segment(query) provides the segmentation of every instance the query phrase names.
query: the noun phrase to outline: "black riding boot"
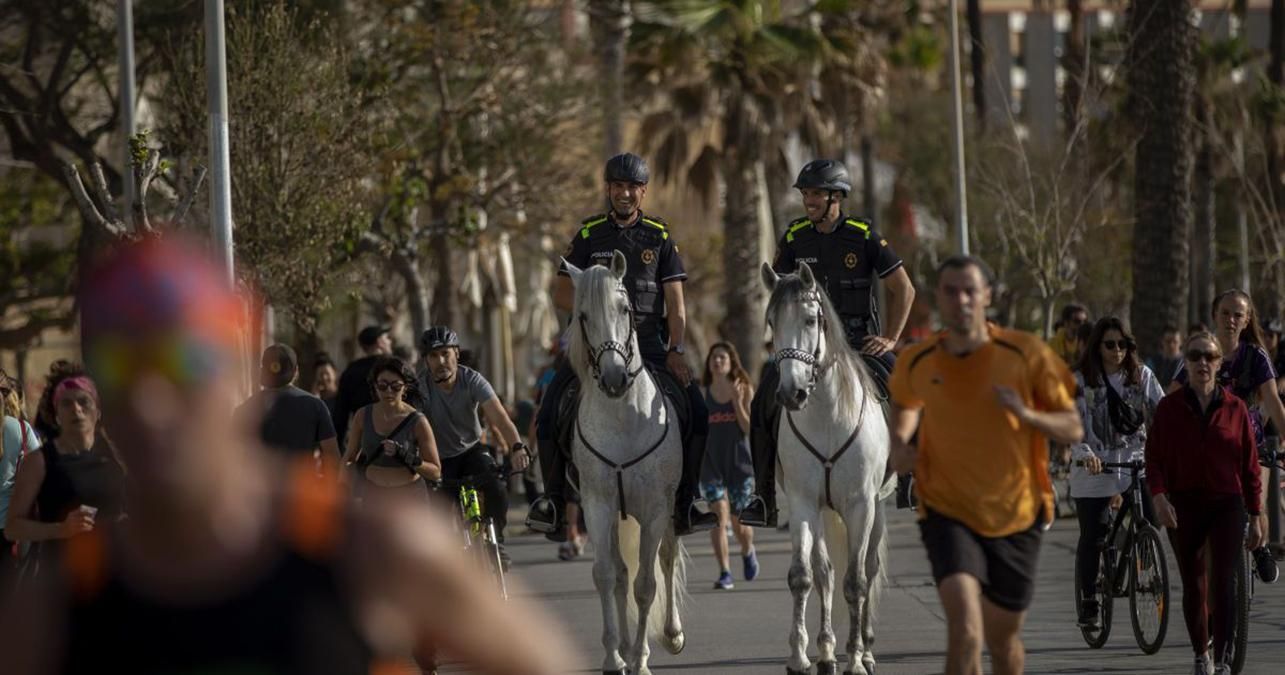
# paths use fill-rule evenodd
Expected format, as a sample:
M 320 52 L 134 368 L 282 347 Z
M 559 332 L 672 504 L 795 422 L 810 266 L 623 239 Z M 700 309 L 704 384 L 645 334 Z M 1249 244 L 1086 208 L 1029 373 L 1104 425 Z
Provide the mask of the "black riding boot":
M 777 458 L 777 441 L 776 432 L 780 409 L 776 399 L 776 392 L 779 381 L 779 369 L 772 363 L 764 371 L 760 386 L 756 391 L 751 406 L 751 428 L 750 441 L 755 473 L 755 493 L 738 517 L 743 524 L 756 527 L 775 528 L 779 522 L 775 496 L 775 473 Z
M 676 536 L 681 536 L 700 531 L 712 529 L 718 525 L 718 518 L 716 514 L 697 510 L 694 505 L 699 491 L 699 476 L 704 454 L 706 435 L 693 433 L 684 443 L 683 471 L 676 496 L 674 518 Z
M 531 505 L 526 521 L 526 526 L 535 531 L 543 533 L 549 541 L 564 542 L 567 536 L 564 516 L 566 508 L 565 491 L 567 461 L 554 439 L 538 439 L 537 443 L 545 486 L 544 494 Z

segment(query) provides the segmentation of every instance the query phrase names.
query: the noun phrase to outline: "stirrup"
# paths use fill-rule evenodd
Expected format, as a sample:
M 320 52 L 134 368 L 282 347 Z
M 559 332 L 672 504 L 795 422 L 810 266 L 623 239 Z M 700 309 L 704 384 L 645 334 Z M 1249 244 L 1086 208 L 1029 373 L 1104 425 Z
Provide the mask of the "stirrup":
M 525 521 L 525 525 L 532 530 L 544 534 L 552 534 L 558 532 L 560 520 L 556 505 L 551 500 L 546 497 L 540 497 L 530 507 Z M 534 516 L 538 513 L 538 509 L 542 504 L 547 505 L 547 509 L 552 515 L 552 521 L 547 521 L 542 519 L 538 519 Z M 540 511 L 545 510 L 541 508 Z
M 771 527 L 776 527 L 778 518 L 777 509 L 768 510 L 766 502 L 762 497 L 756 494 L 751 496 L 750 501 L 738 514 L 738 518 L 743 525 L 766 528 Z

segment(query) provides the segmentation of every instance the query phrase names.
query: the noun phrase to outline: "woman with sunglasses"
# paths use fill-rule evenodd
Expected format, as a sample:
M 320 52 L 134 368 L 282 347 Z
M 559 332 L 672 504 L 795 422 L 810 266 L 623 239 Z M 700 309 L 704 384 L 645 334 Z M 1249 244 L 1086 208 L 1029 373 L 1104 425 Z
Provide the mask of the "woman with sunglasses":
M 434 437 L 427 418 L 407 399 L 415 400 L 419 395 L 415 387 L 416 378 L 403 361 L 390 357 L 381 357 L 373 366 L 368 379 L 377 401 L 361 409 L 353 416 L 346 443 L 345 464 L 357 466 L 367 485 L 382 490 L 405 492 L 419 498 L 427 499 L 428 493 L 422 481 L 441 478 L 441 466 Z
M 1213 332 L 1223 357 L 1216 372 L 1217 383 L 1245 402 L 1249 411 L 1251 428 L 1257 447 L 1264 448 L 1266 419 L 1270 420 L 1277 429 L 1285 429 L 1285 407 L 1277 393 L 1276 372 L 1268 353 L 1259 316 L 1248 293 L 1233 288 L 1217 296 L 1212 304 Z M 1265 543 L 1253 551 L 1256 575 L 1265 583 L 1273 583 L 1279 575 L 1275 560 Z M 1187 383 L 1188 373 L 1185 369 L 1179 372 L 1169 390 L 1175 391 Z M 1260 471 L 1260 481 L 1266 481 L 1266 468 Z
M 1103 473 L 1103 462 L 1119 463 L 1143 459 L 1148 425 L 1164 393 L 1153 372 L 1139 361 L 1135 341 L 1118 317 L 1105 317 L 1096 322 L 1086 342 L 1075 376 L 1077 387 L 1076 405 L 1084 427 L 1084 440 L 1072 448 L 1073 465 L 1070 480 L 1070 492 L 1075 501 L 1080 527 L 1076 556 L 1083 601 L 1078 610 L 1078 622 L 1081 627 L 1095 628 L 1100 625 L 1100 609 L 1094 590 L 1099 564 L 1098 547 L 1108 533 L 1110 522 L 1109 508 L 1120 506 L 1122 493 L 1128 489 L 1131 478 L 1127 472 Z
M 1146 446 L 1147 477 L 1158 522 L 1167 529 L 1183 585 L 1183 614 L 1196 657 L 1195 674 L 1230 675 L 1228 644 L 1234 619 L 1233 577 L 1237 548 L 1243 545 L 1252 550 L 1262 544 L 1267 522 L 1260 503 L 1261 488 L 1254 431 L 1246 403 L 1228 388 L 1219 384 L 1217 373 L 1225 358 L 1220 340 L 1205 332 L 1188 337 L 1185 347 L 1186 384 L 1160 401 Z M 1214 658 L 1208 653 L 1210 622 L 1213 630 Z M 1206 576 L 1206 549 L 1212 563 Z
M 115 519 L 121 515 L 124 486 L 124 472 L 106 438 L 100 433 L 101 407 L 97 387 L 79 366 L 63 362 L 54 366 L 41 402 L 52 410 L 55 435 L 39 452 L 28 453 L 18 470 L 4 526 L 5 535 L 9 540 L 36 542 L 64 541 L 81 533 L 94 530 L 96 522 Z M 42 545 L 41 560 L 52 560 L 62 547 L 54 545 Z

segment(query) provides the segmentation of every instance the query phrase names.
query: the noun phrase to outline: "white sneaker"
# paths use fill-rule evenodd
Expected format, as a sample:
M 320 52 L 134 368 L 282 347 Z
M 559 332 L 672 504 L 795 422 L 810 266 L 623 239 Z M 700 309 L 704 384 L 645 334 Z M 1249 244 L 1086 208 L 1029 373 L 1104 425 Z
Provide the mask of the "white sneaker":
M 1207 652 L 1196 657 L 1193 671 L 1194 675 L 1215 675 L 1214 665 L 1210 654 Z

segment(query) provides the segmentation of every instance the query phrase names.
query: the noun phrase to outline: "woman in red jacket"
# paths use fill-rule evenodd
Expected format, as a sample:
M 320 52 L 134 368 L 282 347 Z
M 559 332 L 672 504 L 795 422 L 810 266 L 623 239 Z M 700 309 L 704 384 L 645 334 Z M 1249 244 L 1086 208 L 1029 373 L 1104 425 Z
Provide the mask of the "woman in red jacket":
M 1237 547 L 1255 548 L 1262 544 L 1266 521 L 1261 509 L 1257 450 L 1246 404 L 1215 381 L 1223 355 L 1219 342 L 1209 333 L 1198 333 L 1188 338 L 1185 348 L 1186 369 L 1189 375 L 1186 385 L 1160 400 L 1146 445 L 1147 478 L 1157 519 L 1168 531 L 1183 584 L 1183 613 L 1196 658 L 1196 674 L 1230 674 L 1228 646 L 1233 619 L 1233 574 Z M 1214 656 L 1218 664 L 1216 671 L 1207 650 L 1209 627 L 1208 603 L 1213 605 Z M 1207 582 L 1204 548 L 1207 541 L 1212 561 L 1212 585 Z M 1246 538 L 1246 512 L 1250 515 Z

